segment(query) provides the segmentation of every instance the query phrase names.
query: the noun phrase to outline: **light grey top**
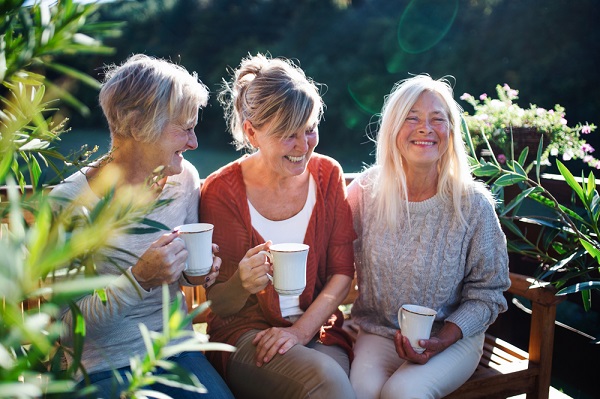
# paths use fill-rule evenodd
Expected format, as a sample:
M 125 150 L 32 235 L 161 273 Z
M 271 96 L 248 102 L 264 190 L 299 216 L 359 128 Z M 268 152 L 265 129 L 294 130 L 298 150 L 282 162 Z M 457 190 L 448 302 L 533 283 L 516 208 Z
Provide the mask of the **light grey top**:
M 352 309 L 352 317 L 365 331 L 391 338 L 399 328 L 397 311 L 404 304 L 417 304 L 435 309 L 437 313 L 434 331 L 439 330 L 445 320 L 455 323 L 462 331 L 464 338 L 484 332 L 487 328 L 507 306 L 503 293 L 510 286 L 506 240 L 492 205 L 482 193 L 477 191 L 471 196 L 472 208 L 464 213 L 468 226 L 461 225 L 454 216 L 452 201 L 443 201 L 439 194 L 423 202 L 409 202 L 410 226 L 407 220 L 400 220 L 397 229 L 391 230 L 375 222 L 375 201 L 372 197 L 369 174 L 378 172 L 376 168 L 371 168 L 360 175 L 349 187 L 349 200 L 353 213 L 354 224 L 358 237 L 354 244 L 359 293 Z
M 135 257 L 110 249 L 103 250 L 103 254 L 117 263 L 118 267 L 112 263 L 100 260 L 96 262 L 97 272 L 102 275 L 109 274 L 118 276 L 106 289 L 107 302 L 103 304 L 97 295 L 88 295 L 77 302 L 86 320 L 86 334 L 82 362 L 88 373 L 128 366 L 130 357 L 137 355 L 143 356 L 146 352 L 139 328 L 139 323 L 144 323 L 150 331 L 162 331 L 162 289 L 159 287 L 146 291 L 136 282 L 131 272 L 131 268 L 155 240 L 169 231 L 161 231 L 153 233 L 138 235 L 125 234 L 116 232 L 111 244 L 135 254 Z M 173 201 L 147 215 L 149 219 L 162 223 L 171 229 L 183 223 L 194 223 L 198 221 L 199 191 L 200 181 L 197 169 L 185 160 L 183 172 L 178 175 L 169 177 L 159 199 L 173 198 Z M 51 196 L 73 199 L 83 193 L 90 198 L 89 203 L 83 205 L 90 210 L 100 199 L 93 194 L 85 176 L 86 168 L 81 171 L 73 174 L 51 192 Z M 62 343 L 71 348 L 71 312 L 66 312 L 63 316 L 63 320 L 66 325 Z M 173 301 L 184 278 L 169 285 L 170 295 Z M 187 312 L 185 300 L 181 308 Z M 71 359 L 67 356 L 69 364 Z

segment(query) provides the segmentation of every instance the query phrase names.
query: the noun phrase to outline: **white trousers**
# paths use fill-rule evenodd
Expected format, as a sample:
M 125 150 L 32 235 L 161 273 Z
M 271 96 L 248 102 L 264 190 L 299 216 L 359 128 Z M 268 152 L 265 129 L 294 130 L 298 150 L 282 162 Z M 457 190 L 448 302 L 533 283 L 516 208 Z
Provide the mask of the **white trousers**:
M 415 364 L 402 360 L 396 352 L 393 340 L 381 336 L 360 331 L 354 347 L 355 356 L 351 366 L 350 381 L 356 393 L 357 399 L 375 399 L 440 398 L 447 395 L 462 385 L 473 374 L 481 358 L 484 339 L 484 333 L 471 337 L 462 339 L 433 357 L 424 365 Z

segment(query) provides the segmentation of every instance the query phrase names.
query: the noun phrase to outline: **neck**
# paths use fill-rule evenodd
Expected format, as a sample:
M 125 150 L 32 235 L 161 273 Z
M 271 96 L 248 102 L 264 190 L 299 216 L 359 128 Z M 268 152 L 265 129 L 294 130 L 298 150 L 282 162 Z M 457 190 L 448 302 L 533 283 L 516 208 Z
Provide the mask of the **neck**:
M 157 166 L 152 160 L 145 157 L 144 143 L 141 143 L 132 139 L 123 139 L 119 140 L 113 140 L 113 144 L 110 152 L 97 166 L 88 172 L 88 180 L 92 180 L 103 174 L 111 174 L 111 177 L 117 187 L 125 185 L 134 186 L 145 184 L 153 174 Z M 166 180 L 166 177 L 156 182 L 160 188 Z M 117 177 L 115 182 L 115 172 Z
M 417 170 L 413 169 L 409 170 L 405 170 L 406 176 L 407 190 L 408 200 L 411 202 L 419 202 L 431 198 L 437 194 L 439 173 L 437 172 L 437 168 L 430 168 L 426 170 Z

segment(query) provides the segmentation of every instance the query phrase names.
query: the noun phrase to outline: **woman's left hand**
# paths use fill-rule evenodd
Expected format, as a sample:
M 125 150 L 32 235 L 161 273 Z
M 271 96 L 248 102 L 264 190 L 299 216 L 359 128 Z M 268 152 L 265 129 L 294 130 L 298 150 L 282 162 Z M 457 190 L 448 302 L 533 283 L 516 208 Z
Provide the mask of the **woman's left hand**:
M 438 340 L 434 337 L 427 340 L 420 340 L 418 344 L 426 350 L 420 354 L 414 351 L 408 338 L 402 335 L 401 331 L 397 329 L 394 340 L 396 351 L 400 358 L 407 360 L 413 363 L 422 364 L 427 363 L 430 358 L 445 349 L 440 347 Z
M 261 367 L 264 364 L 269 362 L 277 354 L 283 355 L 296 344 L 305 344 L 308 342 L 302 342 L 301 338 L 301 334 L 292 327 L 284 328 L 272 327 L 258 333 L 253 340 L 252 343 L 257 346 L 255 359 L 257 367 Z
M 462 331 L 458 326 L 450 322 L 446 322 L 441 330 L 434 336 L 429 339 L 423 339 L 419 340 L 419 346 L 426 349 L 423 353 L 419 354 L 413 349 L 408 338 L 402 335 L 401 331 L 397 329 L 394 339 L 395 349 L 400 358 L 407 360 L 413 363 L 424 364 L 428 362 L 430 358 L 441 352 L 462 338 Z
M 212 246 L 213 254 L 213 263 L 209 274 L 201 276 L 191 276 L 185 275 L 186 279 L 193 285 L 201 285 L 205 288 L 210 287 L 216 281 L 221 265 L 222 261 L 220 257 L 214 255 L 219 252 L 219 246 L 213 243 Z

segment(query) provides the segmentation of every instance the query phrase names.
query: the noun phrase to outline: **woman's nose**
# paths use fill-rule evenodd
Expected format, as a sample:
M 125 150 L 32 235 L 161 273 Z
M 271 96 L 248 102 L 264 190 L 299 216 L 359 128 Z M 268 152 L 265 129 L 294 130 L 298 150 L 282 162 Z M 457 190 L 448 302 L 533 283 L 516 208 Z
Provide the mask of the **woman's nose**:
M 425 119 L 419 124 L 418 129 L 421 132 L 428 133 L 432 132 L 431 124 L 430 124 L 429 120 Z
M 187 146 L 192 150 L 196 149 L 198 146 L 197 136 L 196 135 L 194 131 L 192 129 L 191 133 L 188 134 L 188 139 Z
M 306 151 L 307 151 L 309 147 L 309 143 L 308 138 L 306 134 L 301 134 L 300 136 L 299 134 L 296 140 L 296 146 L 300 148 L 301 150 Z

